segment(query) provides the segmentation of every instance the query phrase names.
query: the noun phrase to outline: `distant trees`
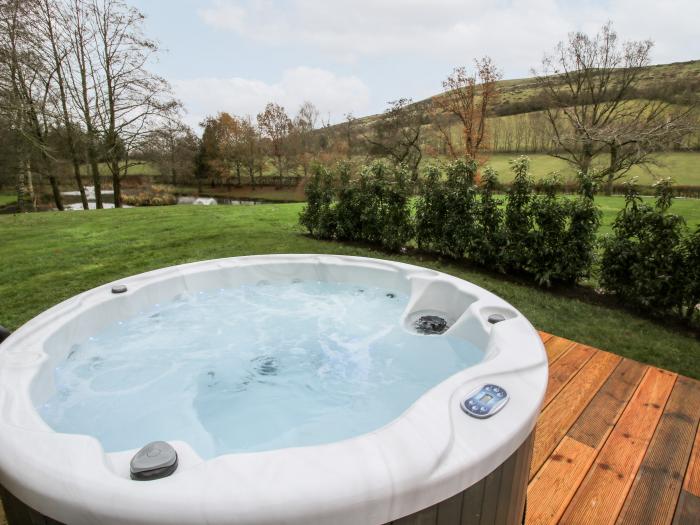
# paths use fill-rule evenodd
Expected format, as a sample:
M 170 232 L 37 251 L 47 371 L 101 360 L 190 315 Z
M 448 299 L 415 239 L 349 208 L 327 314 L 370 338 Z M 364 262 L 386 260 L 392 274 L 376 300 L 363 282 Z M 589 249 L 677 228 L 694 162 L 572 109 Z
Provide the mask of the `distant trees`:
M 18 191 L 18 203 L 26 203 L 25 193 L 31 195 L 34 171 L 50 182 L 56 208 L 63 209 L 58 177 L 65 165 L 69 165 L 84 207 L 88 205 L 81 177 L 81 166 L 87 163 L 95 188 L 97 207 L 103 207 L 99 164 L 104 163 L 111 175 L 116 207 L 121 205 L 121 179 L 131 165 L 133 152 L 143 150 L 149 137 L 175 117 L 178 103 L 172 98 L 168 82 L 147 70 L 147 63 L 158 51 L 157 44 L 144 36 L 142 30 L 143 14 L 119 0 L 0 0 L 0 110 L 18 146 L 14 160 Z
M 414 104 L 411 98 L 403 98 L 389 103 L 389 108 L 373 124 L 364 138 L 369 145 L 369 153 L 389 158 L 396 165 L 404 164 L 410 171 L 414 182 L 417 178 L 419 164 L 422 158 L 422 139 L 421 132 L 426 120 L 422 105 Z
M 554 145 L 552 155 L 567 161 L 579 171 L 589 172 L 594 159 L 606 155 L 608 159 L 595 176 L 605 181 L 607 192 L 611 192 L 614 181 L 622 177 L 634 166 L 652 163 L 651 155 L 665 145 L 679 141 L 693 129 L 691 117 L 693 106 L 673 108 L 665 101 L 637 98 L 641 70 L 650 63 L 651 40 L 621 42 L 609 22 L 593 37 L 580 32 L 570 34 L 566 42 L 560 42 L 553 53 L 545 56 L 536 78 L 547 103 L 545 111 Z
M 256 116 L 261 135 L 266 141 L 267 149 L 270 156 L 274 159 L 277 166 L 278 175 L 281 177 L 287 172 L 289 155 L 290 151 L 289 137 L 292 130 L 293 124 L 283 107 L 274 103 L 268 103 L 263 111 Z
M 127 173 L 131 164 L 130 157 L 132 152 L 142 144 L 143 139 L 160 126 L 178 108 L 179 103 L 170 96 L 170 87 L 164 79 L 147 70 L 148 60 L 159 51 L 156 42 L 145 37 L 142 31 L 143 13 L 119 0 L 93 0 L 89 8 L 91 16 L 94 42 L 93 51 L 89 56 L 96 102 L 97 128 L 102 139 L 104 157 L 112 178 L 115 207 L 121 207 L 121 177 Z
M 172 185 L 176 185 L 190 177 L 195 170 L 195 160 L 199 146 L 199 139 L 190 127 L 178 121 L 171 121 L 153 133 L 143 148 L 144 157 L 154 164 L 165 179 Z
M 433 110 L 434 125 L 446 144 L 451 157 L 456 158 L 466 156 L 477 159 L 486 144 L 487 134 L 487 117 L 498 96 L 497 82 L 503 76 L 489 56 L 475 61 L 475 72 L 470 72 L 464 67 L 455 68 L 442 84 L 445 92 L 433 99 L 434 112 Z M 451 125 L 456 122 L 460 128 L 457 137 L 453 136 Z
M 33 29 L 40 21 L 36 3 L 17 0 L 3 0 L 0 4 L 0 18 L 2 26 L 0 33 L 0 94 L 4 115 L 18 139 L 17 164 L 16 171 L 18 175 L 18 203 L 25 203 L 25 192 L 34 202 L 33 181 L 33 171 L 39 169 L 50 181 L 55 202 L 59 210 L 64 209 L 54 167 L 55 161 L 49 141 L 49 132 L 51 115 L 53 67 L 46 59 L 41 34 Z
M 294 119 L 290 118 L 283 107 L 271 102 L 253 119 L 249 116 L 242 117 L 224 112 L 208 117 L 201 123 L 203 134 L 195 158 L 195 174 L 201 184 L 205 179 L 214 184 L 230 184 L 234 179 L 239 186 L 243 184 L 242 176 L 246 173 L 249 183 L 254 187 L 260 183 L 259 176 L 263 175 L 267 160 L 272 157 L 276 170 L 278 183 L 293 170 L 293 176 L 300 167 L 304 177 L 308 176 L 310 167 L 319 152 L 321 135 L 315 133 L 320 111 L 309 101 L 303 103 Z

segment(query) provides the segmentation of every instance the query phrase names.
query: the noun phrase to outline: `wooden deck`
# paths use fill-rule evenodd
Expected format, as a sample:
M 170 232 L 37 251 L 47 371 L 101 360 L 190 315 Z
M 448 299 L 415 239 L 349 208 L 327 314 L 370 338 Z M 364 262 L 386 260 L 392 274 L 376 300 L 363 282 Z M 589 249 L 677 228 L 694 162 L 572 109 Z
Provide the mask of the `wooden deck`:
M 700 382 L 545 333 L 541 333 L 550 360 L 549 383 L 543 410 L 536 427 L 535 442 L 529 482 L 526 521 L 528 525 L 543 524 L 700 524 Z
M 700 382 L 545 333 L 541 333 L 550 360 L 549 383 L 542 412 L 536 427 L 528 494 L 526 523 L 532 525 L 560 523 L 582 525 L 616 524 L 644 525 L 649 524 L 700 525 Z M 0 506 L 0 524 L 6 523 Z

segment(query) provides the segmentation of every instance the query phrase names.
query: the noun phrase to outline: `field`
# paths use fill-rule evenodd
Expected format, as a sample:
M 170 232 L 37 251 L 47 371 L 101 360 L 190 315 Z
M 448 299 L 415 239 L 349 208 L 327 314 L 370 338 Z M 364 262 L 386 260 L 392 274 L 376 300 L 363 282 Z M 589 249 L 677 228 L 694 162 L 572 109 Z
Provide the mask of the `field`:
M 649 186 L 660 178 L 671 177 L 675 184 L 700 186 L 700 152 L 674 152 L 658 154 L 658 166 L 649 166 L 649 170 L 642 167 L 634 167 L 624 178 L 638 177 L 638 185 Z M 531 159 L 531 170 L 534 178 L 539 179 L 555 171 L 559 172 L 564 180 L 573 179 L 576 173 L 565 161 L 550 156 L 546 154 L 530 153 L 526 155 Z M 486 163 L 497 170 L 501 181 L 506 182 L 512 181 L 513 175 L 509 168 L 509 161 L 516 157 L 516 154 L 493 154 Z
M 130 167 L 128 171 L 128 176 L 154 176 L 160 174 L 156 166 L 149 162 L 144 162 Z M 106 163 L 101 163 L 97 166 L 101 176 L 107 177 L 111 175 Z M 87 165 L 81 165 L 81 174 L 87 178 L 90 173 Z M 88 179 L 84 183 L 89 184 Z
M 602 212 L 601 225 L 599 232 L 599 236 L 612 231 L 611 225 L 624 202 L 623 197 L 617 196 L 608 197 L 604 196 L 597 196 L 595 200 Z M 670 212 L 682 216 L 685 220 L 689 228 L 694 229 L 700 226 L 700 199 L 694 199 L 676 198 L 673 202 Z M 654 200 L 651 198 L 644 198 L 644 201 L 649 204 L 653 204 Z
M 0 236 L 4 241 L 0 247 L 0 305 L 0 323 L 13 329 L 50 306 L 79 292 L 121 277 L 169 265 L 219 257 L 268 253 L 335 253 L 394 259 L 430 267 L 453 274 L 490 289 L 515 305 L 540 329 L 700 379 L 700 342 L 692 336 L 583 297 L 568 297 L 456 264 L 418 255 L 390 255 L 374 249 L 356 245 L 318 241 L 305 236 L 296 223 L 302 204 L 271 204 L 251 207 L 222 206 L 214 207 L 180 206 L 67 213 L 42 213 L 0 216 Z

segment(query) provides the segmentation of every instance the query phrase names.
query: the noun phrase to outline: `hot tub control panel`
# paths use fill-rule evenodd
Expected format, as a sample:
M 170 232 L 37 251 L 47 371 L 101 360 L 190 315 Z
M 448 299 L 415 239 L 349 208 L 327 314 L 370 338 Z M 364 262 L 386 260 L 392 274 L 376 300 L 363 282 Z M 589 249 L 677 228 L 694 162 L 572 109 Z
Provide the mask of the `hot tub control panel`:
M 462 409 L 468 414 L 477 418 L 488 418 L 501 410 L 508 400 L 508 395 L 505 389 L 497 385 L 491 384 L 487 384 L 473 391 L 461 404 Z

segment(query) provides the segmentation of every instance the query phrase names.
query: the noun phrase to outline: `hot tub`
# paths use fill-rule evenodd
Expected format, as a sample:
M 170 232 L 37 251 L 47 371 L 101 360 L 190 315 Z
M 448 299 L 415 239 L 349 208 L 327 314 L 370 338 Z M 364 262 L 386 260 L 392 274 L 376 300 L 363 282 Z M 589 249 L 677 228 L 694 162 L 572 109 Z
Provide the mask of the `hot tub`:
M 486 290 L 446 274 L 401 263 L 364 258 L 322 255 L 268 255 L 214 260 L 161 269 L 101 286 L 61 303 L 31 320 L 0 345 L 0 485 L 10 525 L 32 522 L 79 524 L 311 524 L 462 523 L 518 523 L 522 519 L 533 432 L 547 384 L 547 358 L 536 330 L 516 309 Z M 132 481 L 129 462 L 140 447 L 153 440 L 167 441 L 177 453 L 178 465 L 173 475 L 150 481 Z

